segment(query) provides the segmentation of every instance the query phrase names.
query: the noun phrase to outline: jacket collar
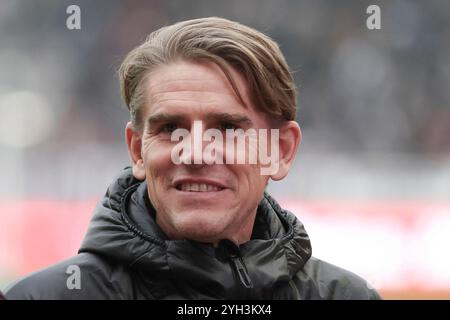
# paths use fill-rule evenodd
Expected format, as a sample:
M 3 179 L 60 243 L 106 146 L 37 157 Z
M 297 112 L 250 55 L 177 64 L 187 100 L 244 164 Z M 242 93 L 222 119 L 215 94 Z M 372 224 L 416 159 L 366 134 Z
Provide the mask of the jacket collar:
M 155 222 L 155 212 L 148 199 L 146 183 L 134 178 L 130 169 L 126 168 L 108 189 L 104 197 L 96 207 L 86 235 L 79 252 L 91 252 L 119 261 L 134 270 L 143 287 L 147 288 L 155 298 L 186 298 L 190 299 L 213 298 L 264 298 L 269 299 L 280 297 L 281 292 L 286 292 L 285 287 L 311 256 L 311 247 L 309 238 L 303 226 L 292 213 L 282 209 L 274 199 L 266 193 L 258 206 L 252 239 L 238 247 L 226 240 L 221 242 L 217 248 L 209 244 L 186 240 L 170 240 Z

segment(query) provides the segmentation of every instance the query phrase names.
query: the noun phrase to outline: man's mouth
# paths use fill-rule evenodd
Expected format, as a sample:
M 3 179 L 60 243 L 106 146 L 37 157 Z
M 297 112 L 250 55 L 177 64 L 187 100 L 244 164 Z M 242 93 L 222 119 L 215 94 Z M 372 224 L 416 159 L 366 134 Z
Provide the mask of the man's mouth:
M 176 188 L 181 191 L 194 192 L 211 192 L 220 191 L 224 188 L 214 185 L 201 183 L 202 184 L 196 183 L 184 183 L 177 185 Z
M 224 190 L 225 186 L 220 182 L 211 179 L 197 178 L 183 178 L 181 179 L 176 179 L 179 181 L 174 181 L 174 186 L 177 190 L 185 192 L 216 192 Z

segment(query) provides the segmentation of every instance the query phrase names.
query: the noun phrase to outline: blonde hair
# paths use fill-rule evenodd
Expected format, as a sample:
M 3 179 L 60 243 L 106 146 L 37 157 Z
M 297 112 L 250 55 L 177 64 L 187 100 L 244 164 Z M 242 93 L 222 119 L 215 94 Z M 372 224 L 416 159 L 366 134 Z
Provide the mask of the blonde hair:
M 239 99 L 243 102 L 242 97 L 228 69 L 230 65 L 245 77 L 250 91 L 250 98 L 257 109 L 266 114 L 271 119 L 284 121 L 295 120 L 296 110 L 296 91 L 295 84 L 284 57 L 276 43 L 267 36 L 256 30 L 236 22 L 221 18 L 210 17 L 179 22 L 175 24 L 161 28 L 151 33 L 143 43 L 134 49 L 126 56 L 119 69 L 120 88 L 122 96 L 130 112 L 131 121 L 135 129 L 140 129 L 142 124 L 140 119 L 139 110 L 145 102 L 144 85 L 147 78 L 156 67 L 182 59 L 190 61 L 207 60 L 211 61 L 218 65 L 226 76 Z

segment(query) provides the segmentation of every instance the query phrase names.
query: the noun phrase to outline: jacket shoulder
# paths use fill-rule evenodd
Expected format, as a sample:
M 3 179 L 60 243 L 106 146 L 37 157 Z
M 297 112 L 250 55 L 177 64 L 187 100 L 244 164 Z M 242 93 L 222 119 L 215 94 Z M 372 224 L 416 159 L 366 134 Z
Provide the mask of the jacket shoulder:
M 81 253 L 73 257 L 39 271 L 33 273 L 17 281 L 6 288 L 5 295 L 7 299 L 16 300 L 32 300 L 37 299 L 52 300 L 61 299 L 65 300 L 74 299 L 129 299 L 128 295 L 132 292 L 130 278 L 122 266 L 114 264 L 113 262 L 91 253 Z
M 305 265 L 303 269 L 299 271 L 294 279 L 300 298 L 305 299 L 322 299 L 353 300 L 378 300 L 382 298 L 375 289 L 365 280 L 361 277 L 349 271 L 336 266 L 332 264 L 313 257 L 311 257 Z

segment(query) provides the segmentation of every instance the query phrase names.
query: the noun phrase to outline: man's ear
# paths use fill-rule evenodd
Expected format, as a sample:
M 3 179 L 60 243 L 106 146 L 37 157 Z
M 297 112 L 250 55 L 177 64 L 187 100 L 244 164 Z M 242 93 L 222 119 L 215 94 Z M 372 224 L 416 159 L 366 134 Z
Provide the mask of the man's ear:
M 271 179 L 277 181 L 283 179 L 287 175 L 290 168 L 293 162 L 300 143 L 301 143 L 302 135 L 300 127 L 296 121 L 289 121 L 281 126 L 279 130 L 279 164 L 278 169 L 275 173 L 271 175 Z
M 125 134 L 126 136 L 126 141 L 128 148 L 128 150 L 132 164 L 132 169 L 133 175 L 136 179 L 140 180 L 144 180 L 146 175 L 145 173 L 145 169 L 141 151 L 142 147 L 142 136 L 139 132 L 134 130 L 131 122 L 127 122 Z

